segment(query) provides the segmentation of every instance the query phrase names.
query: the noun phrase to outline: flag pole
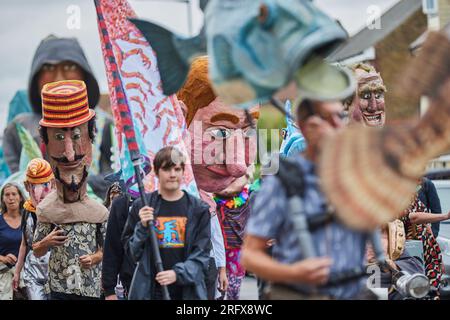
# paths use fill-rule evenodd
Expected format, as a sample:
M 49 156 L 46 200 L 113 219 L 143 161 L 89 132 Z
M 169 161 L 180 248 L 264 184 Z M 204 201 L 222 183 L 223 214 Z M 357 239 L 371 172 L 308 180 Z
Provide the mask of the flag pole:
M 132 160 L 141 200 L 143 206 L 149 206 L 148 202 L 145 196 L 145 190 L 140 172 L 140 168 L 143 162 L 139 151 L 139 147 L 136 140 L 136 135 L 130 110 L 122 82 L 120 78 L 118 66 L 114 55 L 107 28 L 103 15 L 100 0 L 94 0 L 97 14 L 100 37 L 105 55 L 105 64 L 109 65 L 112 75 L 114 83 L 114 88 L 117 98 L 117 106 L 120 116 L 120 127 L 122 128 L 130 154 L 131 162 Z M 154 226 L 154 220 L 149 220 L 150 235 L 150 239 L 153 256 L 157 273 L 164 271 L 157 238 Z M 167 285 L 161 285 L 163 300 L 170 300 L 170 297 Z

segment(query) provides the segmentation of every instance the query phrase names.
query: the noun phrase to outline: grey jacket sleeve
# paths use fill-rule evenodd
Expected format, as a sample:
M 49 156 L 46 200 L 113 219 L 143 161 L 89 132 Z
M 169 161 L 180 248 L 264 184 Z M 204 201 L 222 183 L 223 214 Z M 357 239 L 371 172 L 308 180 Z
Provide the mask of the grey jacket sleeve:
M 223 235 L 219 220 L 217 214 L 213 214 L 215 215 L 211 217 L 210 225 L 211 223 L 211 235 L 212 251 L 214 255 L 215 263 L 217 268 L 224 267 L 226 266 L 225 248 Z
M 20 139 L 18 135 L 16 127 L 15 122 L 11 122 L 4 131 L 3 146 L 4 158 L 9 168 L 11 173 L 16 173 L 19 169 L 20 157 L 22 146 Z
M 199 280 L 203 279 L 204 274 L 208 267 L 211 245 L 211 235 L 210 216 L 209 209 L 205 208 L 198 216 L 198 222 L 191 239 L 192 243 L 192 248 L 191 252 L 185 261 L 175 264 L 173 268 L 177 276 L 177 284 L 184 285 L 189 285 L 197 283 Z

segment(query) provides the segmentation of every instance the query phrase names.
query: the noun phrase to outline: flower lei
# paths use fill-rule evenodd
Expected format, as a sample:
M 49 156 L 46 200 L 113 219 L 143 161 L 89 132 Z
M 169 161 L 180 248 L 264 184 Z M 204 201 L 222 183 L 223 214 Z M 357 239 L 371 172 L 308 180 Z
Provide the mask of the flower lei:
M 231 209 L 239 208 L 245 204 L 249 197 L 249 187 L 245 186 L 241 192 L 236 197 L 228 198 L 222 198 L 218 196 L 215 195 L 213 196 L 214 200 L 218 206 L 225 206 Z

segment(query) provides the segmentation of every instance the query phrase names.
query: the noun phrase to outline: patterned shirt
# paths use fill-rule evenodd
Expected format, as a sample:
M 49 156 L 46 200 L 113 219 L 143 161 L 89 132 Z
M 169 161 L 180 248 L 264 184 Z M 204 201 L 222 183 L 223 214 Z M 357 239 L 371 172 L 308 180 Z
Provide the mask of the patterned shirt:
M 78 222 L 79 223 L 63 224 L 61 226 L 68 238 L 65 244 L 61 246 L 55 246 L 50 249 L 51 253 L 49 263 L 49 280 L 50 290 L 54 292 L 99 298 L 101 294 L 101 263 L 87 269 L 82 268 L 78 257 L 89 254 L 94 254 L 102 242 L 98 241 L 96 234 L 97 232 L 97 224 Z M 51 224 L 38 222 L 34 237 L 34 242 L 40 241 L 52 231 L 53 227 Z M 104 240 L 106 230 L 106 222 L 101 224 L 100 231 Z
M 281 263 L 290 264 L 303 259 L 296 234 L 287 209 L 287 198 L 285 190 L 277 176 L 270 176 L 263 181 L 260 191 L 257 193 L 247 227 L 248 234 L 266 239 L 276 239 L 276 243 L 273 248 L 273 258 Z M 343 271 L 347 271 L 352 268 L 359 267 L 363 268 L 365 261 L 365 250 L 367 235 L 363 233 L 354 231 L 337 222 L 333 221 L 315 230 L 311 234 L 317 256 L 327 256 L 332 258 L 331 273 Z M 294 159 L 303 171 L 305 191 L 303 200 L 305 215 L 312 216 L 323 213 L 328 205 L 324 195 L 320 189 L 319 183 L 314 164 L 299 156 Z M 351 299 L 359 292 L 366 279 L 355 280 L 344 285 L 322 288 L 318 290 L 319 294 L 331 296 L 338 299 Z M 313 287 L 301 284 L 292 285 L 296 290 L 306 294 L 312 292 Z

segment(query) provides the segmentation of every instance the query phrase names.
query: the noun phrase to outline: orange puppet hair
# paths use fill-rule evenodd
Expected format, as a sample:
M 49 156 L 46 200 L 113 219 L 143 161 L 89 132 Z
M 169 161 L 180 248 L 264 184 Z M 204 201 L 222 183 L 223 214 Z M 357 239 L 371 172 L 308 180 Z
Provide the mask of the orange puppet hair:
M 187 108 L 186 119 L 187 126 L 189 126 L 193 119 L 198 109 L 208 106 L 217 97 L 212 88 L 208 73 L 208 56 L 202 56 L 193 60 L 186 81 L 181 89 L 178 91 L 177 96 L 179 100 L 183 101 Z

